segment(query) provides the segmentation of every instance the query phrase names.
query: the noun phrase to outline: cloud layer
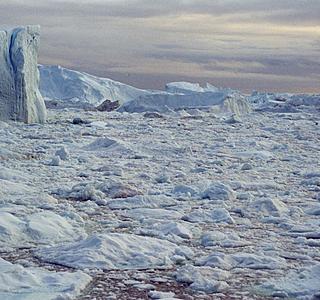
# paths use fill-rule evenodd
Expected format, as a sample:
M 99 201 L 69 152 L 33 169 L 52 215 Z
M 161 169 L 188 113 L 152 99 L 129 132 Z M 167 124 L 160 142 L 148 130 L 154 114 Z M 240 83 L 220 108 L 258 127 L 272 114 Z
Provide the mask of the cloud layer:
M 219 86 L 229 86 L 246 91 L 257 89 L 267 90 L 320 92 L 320 0 L 270 0 L 266 1 L 256 0 L 107 0 L 41 0 L 3 0 L 0 4 L 0 19 L 3 24 L 13 25 L 34 23 L 42 25 L 42 44 L 39 62 L 49 64 L 59 64 L 69 67 L 120 80 L 143 87 L 160 88 L 168 81 L 175 80 L 197 81 L 203 83 L 207 81 Z

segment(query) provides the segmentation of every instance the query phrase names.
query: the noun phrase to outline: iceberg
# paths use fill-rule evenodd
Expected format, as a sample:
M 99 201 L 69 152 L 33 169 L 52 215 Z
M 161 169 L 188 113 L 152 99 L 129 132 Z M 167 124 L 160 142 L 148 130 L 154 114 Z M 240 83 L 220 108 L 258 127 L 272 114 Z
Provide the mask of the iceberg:
M 47 104 L 51 102 L 52 106 L 56 108 L 60 108 L 71 107 L 92 109 L 101 105 L 108 100 L 112 103 L 117 102 L 121 105 L 121 104 L 134 99 L 142 95 L 148 94 L 152 91 L 143 90 L 106 78 L 102 78 L 86 73 L 68 69 L 60 66 L 47 66 L 39 65 L 40 77 L 40 90 Z
M 24 27 L 20 27 L 9 30 L 0 30 L 0 120 L 6 121 L 9 120 L 21 121 L 27 123 L 43 123 L 46 119 L 46 110 L 44 102 L 39 90 L 39 73 L 37 63 L 40 33 L 40 26 L 28 26 Z

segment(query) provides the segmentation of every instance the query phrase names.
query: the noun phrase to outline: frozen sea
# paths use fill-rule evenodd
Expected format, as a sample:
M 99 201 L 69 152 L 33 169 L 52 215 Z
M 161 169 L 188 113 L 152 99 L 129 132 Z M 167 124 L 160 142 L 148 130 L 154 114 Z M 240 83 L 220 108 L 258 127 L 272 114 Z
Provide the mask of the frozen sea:
M 273 96 L 254 94 L 251 99 L 256 108 L 243 114 L 230 117 L 211 109 L 190 108 L 149 113 L 108 112 L 88 111 L 74 107 L 48 110 L 48 121 L 44 125 L 0 122 L 0 300 L 37 299 L 267 299 L 277 298 L 320 299 L 320 109 L 316 102 L 304 102 L 299 98 L 290 98 L 287 104 Z

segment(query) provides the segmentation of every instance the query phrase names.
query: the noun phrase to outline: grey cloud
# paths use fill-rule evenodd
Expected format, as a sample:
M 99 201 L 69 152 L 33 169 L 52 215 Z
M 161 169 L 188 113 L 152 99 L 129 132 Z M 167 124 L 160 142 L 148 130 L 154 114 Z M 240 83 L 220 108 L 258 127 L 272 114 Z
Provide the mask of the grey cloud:
M 14 1 L 3 1 L 0 5 L 1 10 L 8 8 L 16 13 L 20 11 L 29 14 L 64 15 L 81 16 L 85 18 L 90 17 L 108 16 L 115 17 L 125 17 L 142 18 L 165 15 L 171 15 L 189 13 L 207 14 L 218 17 L 225 14 L 237 15 L 245 13 L 250 20 L 260 19 L 282 22 L 290 22 L 294 21 L 296 24 L 300 22 L 312 22 L 319 23 L 320 13 L 320 2 L 317 0 L 299 0 L 295 1 L 289 0 L 270 0 L 266 1 L 262 0 L 225 0 L 221 1 L 203 0 L 158 0 L 102 1 L 58 1 L 60 2 L 50 0 L 36 1 L 29 0 L 21 1 Z
M 268 32 L 268 27 L 264 32 L 255 31 L 254 24 L 265 26 L 266 22 L 274 26 L 285 25 L 295 30 L 296 26 L 312 25 L 309 27 L 319 28 L 320 0 L 314 0 L 181 0 L 93 0 L 89 1 L 79 0 L 56 1 L 52 0 L 1 0 L 0 5 L 0 22 L 11 25 L 36 23 L 42 26 L 40 62 L 60 64 L 104 76 L 113 76 L 143 87 L 159 87 L 171 79 L 197 81 L 200 75 L 194 76 L 186 71 L 186 76 L 167 74 L 164 66 L 160 68 L 163 74 L 144 74 L 139 67 L 139 72 L 134 70 L 135 64 L 149 64 L 153 60 L 159 65 L 166 66 L 171 63 L 196 64 L 205 71 L 227 71 L 240 73 L 238 79 L 221 77 L 221 83 L 232 83 L 231 87 L 237 87 L 242 83 L 242 89 L 247 89 L 249 85 L 240 75 L 249 73 L 286 75 L 295 76 L 299 79 L 309 76 L 320 77 L 320 45 L 317 34 L 305 36 L 304 32 L 289 36 L 284 32 Z M 179 22 L 179 15 L 205 16 L 205 18 L 188 23 Z M 252 30 L 230 29 L 227 24 L 253 24 Z M 291 81 L 283 79 L 282 83 L 284 88 L 291 88 L 295 85 Z M 263 83 L 280 87 L 280 80 L 269 81 Z M 258 89 L 262 84 L 262 79 L 251 80 L 252 86 L 256 81 Z M 320 85 L 313 80 L 309 80 L 314 90 Z M 201 80 L 211 81 L 205 75 Z M 295 87 L 307 88 L 307 84 L 301 85 Z M 113 70 L 124 70 L 122 74 Z M 127 68 L 132 74 L 128 77 Z M 157 17 L 161 17 L 160 23 Z
M 156 59 L 176 62 L 193 63 L 200 65 L 206 70 L 215 71 L 228 71 L 248 73 L 282 75 L 299 76 L 297 77 L 315 75 L 320 76 L 320 63 L 316 57 L 306 58 L 297 53 L 296 55 L 281 55 L 270 57 L 256 54 L 254 57 L 245 55 L 239 56 L 237 54 L 231 55 L 220 55 L 190 51 L 190 49 L 184 49 L 184 52 L 179 52 L 171 50 L 159 51 L 148 55 L 148 56 Z

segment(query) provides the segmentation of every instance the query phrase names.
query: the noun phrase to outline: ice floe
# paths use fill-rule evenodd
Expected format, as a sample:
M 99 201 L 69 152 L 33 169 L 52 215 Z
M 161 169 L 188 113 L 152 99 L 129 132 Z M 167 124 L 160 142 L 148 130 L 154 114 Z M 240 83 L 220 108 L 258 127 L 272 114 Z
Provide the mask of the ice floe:
M 34 267 L 30 267 L 26 268 L 18 264 L 13 264 L 0 258 L 0 299 L 15 300 L 19 299 L 34 300 L 46 299 L 50 300 L 59 299 L 72 299 L 79 295 L 81 291 L 88 285 L 92 278 L 88 275 L 81 271 L 72 272 L 56 272 Z
M 61 246 L 40 249 L 36 252 L 37 256 L 46 261 L 52 262 L 67 266 L 85 269 L 86 268 L 109 269 L 137 269 L 160 268 L 166 268 L 172 266 L 175 255 L 185 255 L 184 251 L 180 249 L 174 244 L 168 241 L 158 239 L 149 237 L 145 237 L 129 234 L 108 233 L 93 236 L 81 241 Z

